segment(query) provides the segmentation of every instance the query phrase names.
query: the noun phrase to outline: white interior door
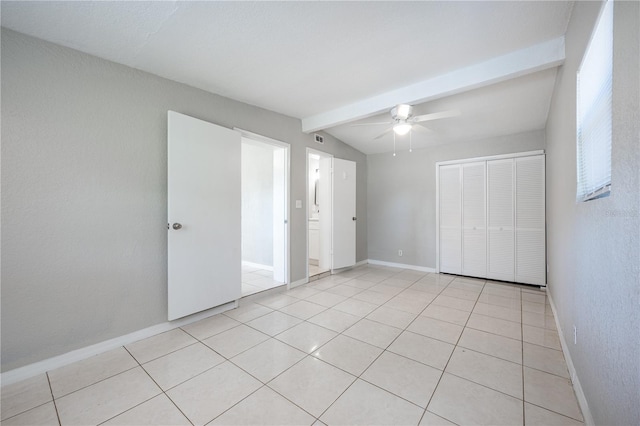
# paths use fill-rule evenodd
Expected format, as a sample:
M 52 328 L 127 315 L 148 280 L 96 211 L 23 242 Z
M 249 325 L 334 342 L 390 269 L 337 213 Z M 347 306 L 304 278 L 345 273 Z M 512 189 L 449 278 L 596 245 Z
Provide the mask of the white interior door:
M 334 158 L 333 165 L 333 250 L 332 269 L 337 269 L 352 266 L 356 263 L 356 162 Z
M 286 150 L 283 148 L 275 148 L 273 154 L 273 280 L 284 283 L 287 281 L 286 271 L 287 269 L 286 243 L 287 239 L 287 199 L 286 192 L 287 170 L 287 161 Z
M 503 159 L 487 161 L 488 219 L 487 223 L 488 231 L 488 265 L 487 278 L 509 281 L 514 281 L 515 275 L 514 246 L 515 242 L 514 221 L 514 181 L 513 159 Z
M 467 163 L 462 165 L 462 274 L 479 277 L 486 277 L 487 262 L 486 249 L 487 245 L 486 240 L 486 180 L 485 161 Z
M 173 320 L 238 299 L 241 293 L 241 149 L 240 136 L 238 132 L 178 113 L 169 110 L 168 120 L 168 319 Z
M 332 241 L 333 235 L 332 214 L 333 210 L 332 183 L 332 176 L 333 158 L 329 156 L 321 156 L 319 160 L 319 183 L 318 187 L 319 193 L 319 266 L 320 270 L 330 270 L 332 267 Z
M 439 166 L 439 248 L 440 252 L 439 257 L 440 262 L 439 271 L 446 273 L 460 274 L 462 267 L 462 208 L 461 167 L 459 164 Z

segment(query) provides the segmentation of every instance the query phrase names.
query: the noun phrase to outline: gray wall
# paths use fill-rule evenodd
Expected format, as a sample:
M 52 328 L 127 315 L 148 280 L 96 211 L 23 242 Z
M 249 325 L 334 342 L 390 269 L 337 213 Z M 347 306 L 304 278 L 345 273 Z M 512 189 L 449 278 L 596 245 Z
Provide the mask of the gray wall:
M 358 220 L 357 239 L 357 260 L 366 259 L 366 156 L 326 134 L 324 146 L 314 143 L 313 136 L 301 133 L 301 121 L 209 93 L 66 48 L 2 29 L 2 133 L 2 275 L 1 304 L 2 372 L 167 321 L 167 223 L 166 165 L 167 110 L 172 110 L 230 128 L 237 127 L 291 144 L 291 200 L 306 200 L 306 146 L 328 151 L 337 157 L 358 162 L 357 207 Z M 305 209 L 290 208 L 291 280 L 303 279 L 306 273 L 306 226 Z
M 273 174 L 274 170 L 273 163 L 273 148 L 265 144 L 242 143 L 242 260 L 268 266 L 273 266 Z
M 601 3 L 576 2 L 566 37 L 566 60 L 559 72 L 547 126 L 547 246 L 550 271 L 548 275 L 549 288 L 557 309 L 560 324 L 595 423 L 601 425 L 623 425 L 640 424 L 640 272 L 639 170 L 640 165 L 639 58 L 639 3 L 616 1 L 614 5 L 614 42 L 612 176 L 612 191 L 609 197 L 584 203 L 576 203 L 576 74 L 598 14 Z M 577 326 L 577 344 L 573 345 L 573 325 Z
M 434 268 L 436 264 L 436 174 L 435 163 L 443 161 L 544 149 L 544 131 L 531 132 L 463 143 L 445 144 L 408 152 L 398 152 L 395 158 L 390 153 L 369 155 L 368 160 L 368 254 L 370 259 Z M 403 250 L 403 257 L 398 256 L 398 249 Z

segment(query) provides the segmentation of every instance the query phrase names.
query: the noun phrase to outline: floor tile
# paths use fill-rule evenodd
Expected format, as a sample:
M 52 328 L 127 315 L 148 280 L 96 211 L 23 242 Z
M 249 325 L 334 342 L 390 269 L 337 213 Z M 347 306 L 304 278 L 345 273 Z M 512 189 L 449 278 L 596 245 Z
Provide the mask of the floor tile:
M 45 426 L 58 425 L 58 419 L 56 410 L 53 402 L 49 402 L 44 404 L 7 419 L 2 421 L 2 426 Z
M 418 281 L 408 288 L 436 295 L 440 294 L 447 286 L 446 284 L 439 284 L 435 283 Z
M 524 292 L 526 293 L 522 293 L 522 301 L 525 302 L 532 302 L 544 304 L 548 301 L 547 300 L 546 294 L 538 294 L 528 293 Z
M 454 351 L 445 371 L 452 374 L 507 394 L 519 399 L 523 399 L 522 369 L 522 365 L 503 360 L 498 358 L 463 348 L 457 347 Z
M 142 364 L 165 355 L 169 353 L 185 347 L 197 342 L 197 340 L 179 328 L 172 330 L 141 340 L 125 346 L 129 353 L 141 364 Z
M 493 425 L 523 425 L 523 416 L 522 401 L 507 395 L 450 374 L 445 372 L 440 382 L 429 405 L 428 410 L 455 423 L 462 425 L 476 424 Z
M 363 301 L 351 298 L 344 301 L 334 306 L 333 309 L 344 312 L 361 317 L 363 317 L 367 315 L 376 309 L 378 305 Z
M 472 313 L 468 322 L 467 327 L 482 331 L 483 331 L 500 335 L 514 339 L 521 340 L 522 338 L 522 333 L 521 324 L 500 319 Z
M 424 316 L 418 316 L 406 330 L 429 337 L 447 342 L 447 343 L 456 344 L 463 330 L 463 327 L 455 324 L 438 320 Z
M 558 332 L 542 328 L 523 325 L 522 327 L 523 337 L 523 341 L 534 344 L 558 350 L 561 350 L 561 345 Z
M 318 417 L 334 402 L 355 379 L 355 377 L 314 357 L 307 357 L 269 383 L 270 387 L 288 399 L 314 416 Z
M 331 288 L 325 291 L 327 292 L 338 295 L 346 297 L 350 297 L 365 290 L 364 289 L 348 286 L 348 281 L 346 284 L 342 284 Z
M 327 307 L 313 303 L 304 300 L 300 300 L 292 304 L 279 309 L 279 311 L 303 320 L 305 320 L 320 313 L 327 309 Z
M 402 279 L 395 276 L 392 277 L 387 279 L 379 283 L 389 286 L 401 288 L 406 289 L 410 287 L 415 281 Z
M 533 302 L 527 301 L 522 301 L 522 310 L 528 312 L 537 313 L 541 314 L 552 315 L 552 311 L 550 305 L 542 303 Z
M 223 356 L 228 359 L 268 339 L 270 337 L 245 325 L 242 325 L 211 337 L 202 342 Z
M 424 410 L 392 394 L 361 380 L 357 380 L 319 419 L 330 425 L 338 424 L 349 425 L 404 425 L 417 424 Z
M 55 401 L 60 419 L 62 425 L 95 424 L 103 422 L 161 393 L 160 389 L 144 371 L 141 367 L 137 367 L 67 395 Z
M 386 285 L 382 283 L 370 288 L 369 290 L 381 293 L 387 295 L 391 296 L 395 296 L 403 291 L 405 289 L 398 287 Z
M 427 303 L 427 304 L 433 301 L 437 296 L 437 295 L 409 288 L 399 293 L 396 297 L 406 298 L 422 302 Z
M 319 348 L 337 335 L 336 332 L 320 326 L 306 322 L 302 322 L 294 327 L 276 336 L 277 339 L 286 343 L 306 353 L 311 353 Z
M 550 330 L 557 331 L 555 322 L 555 318 L 551 315 L 540 314 L 529 312 L 524 311 L 522 314 L 522 320 L 523 324 L 541 328 L 545 328 Z
M 466 291 L 476 293 L 476 296 L 479 295 L 484 287 L 484 284 L 481 282 L 475 282 L 463 281 L 456 279 L 448 285 L 448 288 L 453 289 L 457 289 Z
M 424 301 L 397 296 L 387 301 L 383 306 L 394 309 L 400 310 L 406 312 L 417 314 L 421 313 L 426 307 L 429 303 Z
M 564 357 L 562 351 L 523 342 L 523 349 L 524 353 L 523 360 L 523 364 L 526 366 L 560 376 L 562 377 L 569 378 L 569 375 Z
M 492 305 L 481 302 L 478 302 L 474 308 L 473 313 L 479 314 L 492 317 L 506 320 L 519 323 L 521 322 L 521 311 L 517 310 L 513 310 L 508 308 L 496 305 Z
M 188 426 L 192 424 L 189 421 L 178 409 L 165 394 L 161 394 L 115 417 L 103 424 L 113 426 L 117 425 L 126 426 L 136 425 L 143 426 L 165 425 L 168 426 L 181 425 Z
M 290 305 L 299 301 L 301 299 L 287 295 L 283 294 L 279 294 L 275 296 L 271 296 L 256 300 L 255 303 L 265 306 L 272 309 L 280 309 L 286 306 Z
M 374 286 L 377 284 L 376 282 L 364 280 L 357 278 L 350 280 L 346 283 L 343 283 L 351 287 L 354 287 L 359 288 L 364 290 Z
M 441 294 L 435 298 L 432 303 L 438 305 L 460 310 L 471 312 L 476 302 L 447 296 Z
M 49 379 L 54 397 L 58 398 L 72 392 L 127 370 L 138 366 L 138 362 L 122 347 L 115 349 L 57 369 L 52 371 L 48 372 Z
M 418 426 L 455 426 L 455 424 L 443 418 L 432 413 L 427 410 L 424 414 Z
M 405 270 L 393 276 L 393 278 L 400 279 L 412 282 L 414 282 L 426 276 L 428 274 L 427 273 L 419 271 L 407 270 Z
M 333 309 L 329 309 L 307 320 L 310 322 L 340 333 L 342 332 L 360 320 L 360 317 Z
M 393 296 L 378 292 L 367 290 L 353 296 L 353 299 L 360 300 L 371 303 L 377 305 L 381 305 L 390 300 Z
M 4 386 L 0 389 L 1 393 L 1 417 L 3 420 L 43 404 L 52 400 L 52 396 L 48 380 L 46 374 L 41 374 L 31 378 L 9 385 Z
M 397 328 L 369 320 L 365 318 L 355 324 L 343 333 L 345 335 L 384 349 L 403 331 Z
M 459 346 L 516 363 L 522 363 L 522 342 L 518 340 L 512 339 L 495 334 L 469 328 L 465 328 L 458 343 Z
M 433 304 L 431 304 L 419 315 L 452 323 L 463 326 L 465 325 L 470 315 L 470 312 L 455 309 Z
M 260 382 L 228 361 L 166 392 L 169 397 L 187 417 L 190 421 L 197 425 L 202 425 L 212 420 L 262 386 Z
M 387 273 L 369 272 L 358 277 L 358 279 L 378 283 L 390 277 L 390 274 Z
M 273 311 L 273 310 L 265 306 L 260 305 L 255 303 L 249 303 L 234 309 L 224 312 L 224 316 L 225 315 L 240 322 L 247 322 L 269 313 Z
M 491 283 L 487 283 L 483 289 L 482 293 L 484 294 L 503 297 L 515 299 L 520 299 L 521 295 L 520 289 L 512 287 L 505 285 L 492 285 Z
M 305 299 L 309 302 L 315 303 L 328 308 L 332 307 L 341 302 L 347 299 L 347 297 L 327 292 L 322 292 Z
M 199 340 L 203 340 L 214 335 L 228 330 L 241 324 L 241 323 L 224 315 L 218 314 L 190 324 L 180 327 L 187 333 Z
M 306 299 L 320 292 L 320 290 L 314 289 L 307 286 L 303 285 L 286 292 L 286 295 L 294 297 L 298 299 Z
M 210 425 L 255 425 L 286 426 L 311 425 L 315 419 L 310 415 L 275 392 L 267 387 L 263 387 L 214 420 Z
M 306 356 L 305 353 L 275 339 L 269 339 L 246 351 L 232 358 L 232 362 L 264 383 L 268 382 L 281 373 Z
M 195 344 L 163 356 L 143 365 L 143 367 L 154 380 L 163 390 L 167 390 L 221 363 L 225 361 L 224 358 L 203 344 L 199 342 Z
M 443 370 L 445 367 L 454 348 L 454 345 L 413 333 L 405 331 L 389 346 L 388 350 L 395 353 L 423 363 L 438 369 Z
M 584 424 L 581 422 L 528 403 L 525 403 L 525 424 L 528 426 L 579 426 Z
M 358 376 L 382 353 L 382 349 L 343 335 L 339 335 L 316 351 L 312 355 L 353 375 Z
M 426 409 L 427 404 L 433 393 L 442 374 L 442 371 L 404 357 L 386 351 L 362 374 L 361 378 L 378 386 L 415 404 Z
M 404 329 L 416 318 L 417 314 L 410 313 L 387 307 L 381 306 L 366 317 L 368 319 L 397 328 Z
M 515 298 L 499 296 L 484 292 L 480 296 L 478 300 L 480 302 L 492 305 L 502 306 L 514 310 L 521 310 L 521 302 L 519 298 Z
M 442 291 L 441 295 L 467 300 L 475 302 L 478 298 L 481 292 L 469 291 L 460 289 L 449 287 Z
M 533 404 L 572 418 L 583 422 L 583 418 L 579 407 L 571 384 L 568 379 L 526 367 L 524 367 L 524 393 L 525 401 Z
M 274 336 L 302 322 L 302 320 L 293 316 L 277 311 L 275 311 L 246 323 L 249 326 L 271 336 Z

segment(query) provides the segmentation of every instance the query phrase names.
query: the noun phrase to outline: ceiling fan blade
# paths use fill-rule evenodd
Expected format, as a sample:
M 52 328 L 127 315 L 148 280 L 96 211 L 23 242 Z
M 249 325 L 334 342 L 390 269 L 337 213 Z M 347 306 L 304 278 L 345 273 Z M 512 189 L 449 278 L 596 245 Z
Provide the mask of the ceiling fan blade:
M 376 125 L 389 125 L 393 123 L 388 121 L 386 122 L 378 122 L 360 123 L 350 124 L 351 127 L 359 126 Z
M 410 119 L 411 122 L 416 123 L 420 122 L 433 120 L 445 118 L 455 117 L 460 115 L 460 111 L 456 110 L 451 110 L 449 111 L 445 111 L 434 113 L 426 114 L 414 117 Z
M 412 130 L 416 130 L 423 133 L 433 133 L 433 130 L 423 124 L 419 123 L 414 123 L 414 125 L 412 128 Z
M 381 138 L 393 130 L 393 127 L 389 127 L 391 128 L 386 129 L 383 133 L 374 138 L 374 140 L 380 139 Z

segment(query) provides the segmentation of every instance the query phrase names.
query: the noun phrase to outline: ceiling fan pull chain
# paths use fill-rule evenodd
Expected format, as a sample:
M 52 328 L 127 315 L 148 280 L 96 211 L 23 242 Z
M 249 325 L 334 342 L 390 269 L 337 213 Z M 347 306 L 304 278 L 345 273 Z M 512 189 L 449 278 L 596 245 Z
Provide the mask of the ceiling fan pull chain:
M 396 135 L 394 131 L 393 133 L 394 149 L 393 154 L 394 158 L 396 155 Z

